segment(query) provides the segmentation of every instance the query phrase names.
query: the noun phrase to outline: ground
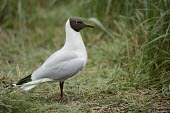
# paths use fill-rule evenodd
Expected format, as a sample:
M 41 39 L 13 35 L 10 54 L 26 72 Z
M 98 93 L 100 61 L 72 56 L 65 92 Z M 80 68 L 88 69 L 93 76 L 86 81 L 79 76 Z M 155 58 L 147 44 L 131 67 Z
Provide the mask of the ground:
M 64 101 L 62 104 L 56 100 L 60 98 L 59 83 L 57 82 L 40 84 L 32 90 L 26 91 L 18 87 L 12 88 L 4 88 L 6 84 L 14 83 L 33 72 L 36 69 L 53 53 L 58 50 L 63 46 L 65 39 L 65 23 L 70 16 L 74 15 L 79 16 L 77 13 L 73 13 L 73 8 L 69 13 L 65 8 L 70 8 L 71 4 L 66 6 L 62 4 L 56 8 L 46 8 L 37 7 L 35 13 L 26 18 L 26 23 L 22 20 L 19 22 L 13 19 L 14 26 L 8 28 L 0 27 L 0 81 L 0 113 L 7 112 L 17 113 L 22 112 L 31 113 L 29 112 L 42 113 L 85 113 L 105 113 L 128 112 L 136 113 L 139 112 L 157 113 L 170 112 L 170 108 L 169 89 L 166 87 L 162 87 L 163 81 L 162 83 L 154 81 L 152 84 L 150 83 L 148 73 L 140 73 L 139 65 L 141 61 L 140 58 L 139 43 L 137 40 L 140 36 L 134 34 L 134 30 L 128 26 L 124 20 L 114 20 L 113 34 L 96 18 L 90 19 L 94 21 L 84 20 L 88 23 L 95 25 L 96 29 L 84 29 L 81 33 L 87 49 L 88 55 L 88 61 L 86 67 L 79 73 L 75 76 L 65 81 L 64 88 Z M 145 37 L 145 33 L 140 37 Z

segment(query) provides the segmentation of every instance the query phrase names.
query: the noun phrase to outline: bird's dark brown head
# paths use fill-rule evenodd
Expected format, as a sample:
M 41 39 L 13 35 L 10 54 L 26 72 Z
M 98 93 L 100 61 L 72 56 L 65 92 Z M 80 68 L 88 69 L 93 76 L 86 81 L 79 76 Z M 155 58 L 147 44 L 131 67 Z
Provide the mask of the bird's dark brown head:
M 81 19 L 77 18 L 70 18 L 69 21 L 70 21 L 70 25 L 72 29 L 78 32 L 82 29 L 87 27 L 92 28 L 94 28 L 94 26 L 84 23 Z

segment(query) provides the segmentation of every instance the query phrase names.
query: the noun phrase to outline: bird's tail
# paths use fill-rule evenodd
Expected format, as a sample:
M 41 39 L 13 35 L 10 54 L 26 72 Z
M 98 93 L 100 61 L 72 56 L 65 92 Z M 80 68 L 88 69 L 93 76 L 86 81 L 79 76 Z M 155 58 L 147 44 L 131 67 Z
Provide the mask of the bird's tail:
M 29 75 L 20 80 L 16 83 L 16 86 L 21 86 L 21 88 L 23 88 L 25 90 L 29 90 L 35 87 L 37 85 L 33 84 L 27 84 L 32 81 L 31 76 L 33 74 L 29 74 Z M 13 85 L 15 85 L 14 83 Z
M 35 87 L 37 85 L 35 84 L 28 84 L 18 85 L 14 83 L 12 84 L 7 84 L 3 86 L 3 89 L 12 89 L 18 86 L 19 86 L 25 90 L 29 90 Z
M 29 75 L 20 80 L 16 83 L 14 83 L 8 84 L 2 87 L 7 88 L 9 88 L 7 89 L 13 88 L 17 86 L 21 86 L 21 88 L 23 88 L 25 90 L 29 90 L 33 88 L 34 86 L 35 88 L 35 84 L 24 85 L 27 83 L 32 81 L 31 76 L 33 74 L 29 74 Z
M 31 77 L 32 74 L 29 75 L 24 78 L 20 80 L 15 84 L 10 84 L 7 86 L 11 88 L 12 86 L 12 88 L 17 86 L 21 86 L 21 88 L 23 88 L 25 90 L 29 90 L 35 87 L 37 84 L 45 82 L 54 81 L 51 79 L 47 78 L 43 78 L 36 80 L 32 80 Z
M 22 88 L 25 90 L 29 90 L 35 87 L 36 85 L 37 84 L 34 84 L 30 85 L 22 85 L 21 89 Z

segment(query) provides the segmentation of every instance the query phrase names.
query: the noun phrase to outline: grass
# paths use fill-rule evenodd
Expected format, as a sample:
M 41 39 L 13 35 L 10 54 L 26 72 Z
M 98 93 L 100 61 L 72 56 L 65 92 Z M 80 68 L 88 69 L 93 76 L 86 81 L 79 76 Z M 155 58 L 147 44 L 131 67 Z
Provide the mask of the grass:
M 81 1 L 75 0 L 71 2 L 69 0 L 61 1 L 54 0 L 42 1 L 24 1 L 19 0 L 15 1 L 9 0 L 0 0 L 0 57 L 0 113 L 9 112 L 13 113 L 24 112 L 30 113 L 31 112 L 39 113 L 68 112 L 74 113 L 79 112 L 93 112 L 145 112 L 169 112 L 170 108 L 169 69 L 169 54 L 170 50 L 169 41 L 169 32 L 170 24 L 169 17 L 170 11 L 168 7 L 170 4 L 168 0 L 162 0 L 156 1 L 148 0 L 138 1 L 127 0 L 123 2 L 110 0 L 105 1 L 91 0 Z M 59 103 L 55 100 L 60 96 L 58 83 L 47 83 L 39 85 L 34 89 L 30 91 L 24 91 L 20 88 L 8 89 L 2 88 L 6 84 L 15 82 L 29 74 L 42 64 L 50 55 L 63 46 L 65 39 L 64 24 L 70 16 L 77 16 L 90 19 L 85 20 L 97 27 L 93 30 L 89 29 L 84 29 L 81 33 L 86 45 L 88 53 L 88 62 L 86 67 L 76 76 L 66 81 L 64 89 L 66 99 L 68 100 L 67 103 Z M 33 6 L 31 8 L 27 6 Z

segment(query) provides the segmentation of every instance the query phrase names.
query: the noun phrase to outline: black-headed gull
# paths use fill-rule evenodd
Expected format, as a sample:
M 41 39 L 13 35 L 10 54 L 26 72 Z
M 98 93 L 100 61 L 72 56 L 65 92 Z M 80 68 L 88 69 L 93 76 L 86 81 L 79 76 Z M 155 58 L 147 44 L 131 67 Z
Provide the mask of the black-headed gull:
M 60 86 L 61 96 L 60 100 L 64 99 L 63 98 L 63 89 L 64 81 L 69 78 L 75 75 L 80 71 L 81 71 L 84 66 L 86 65 L 87 59 L 87 53 L 86 48 L 82 39 L 81 35 L 79 31 L 86 27 L 93 28 L 95 28 L 93 26 L 85 23 L 80 19 L 78 18 L 71 18 L 67 20 L 65 28 L 66 34 L 66 40 L 64 45 L 61 49 L 57 51 L 53 54 L 37 69 L 31 74 L 24 78 L 20 80 L 15 84 L 12 85 L 20 86 L 25 90 L 29 90 L 33 88 L 39 83 L 51 81 L 59 81 Z

